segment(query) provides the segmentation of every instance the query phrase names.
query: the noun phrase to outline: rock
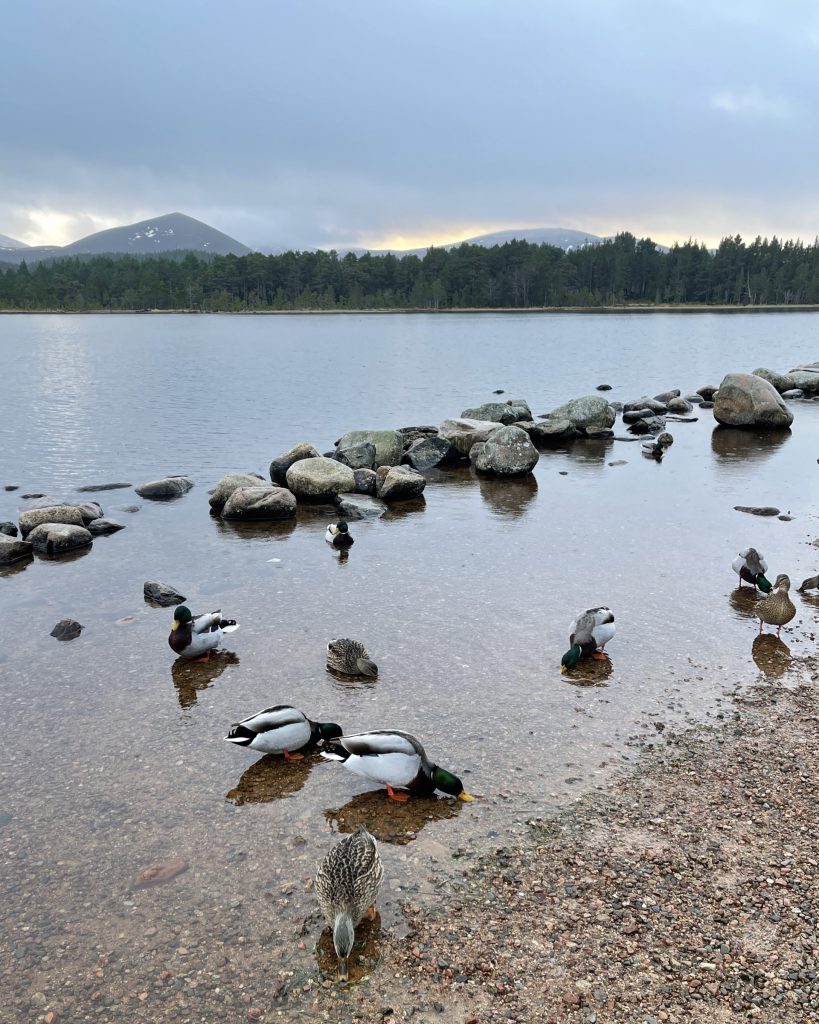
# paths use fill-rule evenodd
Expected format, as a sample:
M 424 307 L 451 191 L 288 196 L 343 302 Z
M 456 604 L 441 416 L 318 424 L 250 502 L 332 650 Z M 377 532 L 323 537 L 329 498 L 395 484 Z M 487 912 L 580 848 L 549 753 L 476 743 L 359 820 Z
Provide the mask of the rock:
M 673 398 L 667 403 L 667 411 L 671 413 L 682 414 L 690 413 L 693 409 L 692 403 L 680 396 Z
M 122 505 L 116 507 L 116 510 L 131 514 L 138 512 L 142 506 L 134 505 Z
M 64 504 L 54 506 L 30 509 L 21 513 L 19 519 L 20 532 L 24 538 L 35 528 L 44 523 L 67 524 L 83 527 L 84 523 L 80 510 L 76 507 Z
M 614 437 L 614 431 L 607 428 L 602 428 L 588 427 L 583 431 L 583 435 L 588 438 L 595 439 L 605 439 Z
M 596 386 L 596 390 L 601 391 L 608 391 L 612 390 L 612 386 L 608 384 L 600 384 Z
M 766 368 L 758 368 L 753 371 L 753 375 L 758 376 L 768 381 L 780 393 L 791 389 L 795 386 L 793 380 L 789 375 L 776 372 Z
M 421 426 L 412 426 L 399 428 L 399 433 L 403 435 L 404 443 L 403 441 L 405 451 L 416 441 L 432 436 L 437 436 L 438 428 L 434 426 L 423 425 Z
M 103 517 L 104 513 L 100 505 L 96 502 L 77 502 L 72 506 L 78 509 L 82 517 L 83 525 L 87 526 L 90 522 Z
M 362 443 L 372 444 L 375 448 L 375 461 L 372 468 L 377 468 L 384 465 L 396 465 L 400 462 L 404 447 L 404 436 L 399 430 L 357 430 L 346 433 L 338 442 L 337 449 L 344 449 Z
M 734 506 L 735 510 L 759 516 L 778 516 L 781 511 L 777 508 L 770 506 L 758 507 L 760 506 Z
M 702 409 L 713 409 L 714 403 L 710 400 L 703 400 L 699 407 Z
M 800 389 L 807 394 L 816 394 L 819 390 L 819 369 L 811 369 L 800 366 L 789 372 L 788 376 L 792 382 L 792 387 Z
M 153 581 L 145 581 L 144 586 L 144 600 L 148 603 L 162 607 L 176 606 L 186 601 L 186 597 L 169 585 Z
M 91 533 L 81 525 L 47 522 L 36 526 L 29 534 L 28 538 L 36 552 L 50 556 L 58 556 L 83 547 L 90 546 L 93 539 Z
M 303 459 L 320 457 L 320 453 L 313 445 L 306 442 L 301 442 L 273 460 L 270 464 L 269 471 L 271 482 L 283 486 L 285 485 L 287 472 L 292 465 Z
M 661 416 L 653 416 L 641 419 L 630 425 L 628 429 L 632 433 L 640 435 L 647 434 L 656 434 L 665 429 L 666 423 L 665 417 Z
M 438 435 L 445 440 L 449 441 L 455 451 L 463 457 L 468 457 L 471 447 L 476 443 L 486 440 L 491 432 L 498 427 L 497 422 L 462 418 L 456 419 L 445 419 L 438 428 Z
M 130 890 L 138 890 L 163 884 L 171 880 L 187 870 L 189 866 L 187 861 L 177 858 L 162 862 L 154 863 L 144 868 L 134 876 L 129 885 Z
M 209 504 L 214 513 L 220 513 L 233 492 L 240 487 L 256 487 L 267 483 L 254 474 L 238 473 L 232 473 L 224 476 L 219 480 L 209 497 Z
M 125 528 L 124 525 L 105 517 L 101 517 L 86 524 L 88 531 L 94 536 L 111 534 L 119 531 Z
M 701 395 L 694 393 L 685 396 L 686 400 L 693 404 L 698 405 L 702 403 L 703 399 Z
M 641 410 L 649 410 L 656 414 L 661 414 L 667 411 L 665 403 L 658 401 L 647 396 L 642 396 L 641 398 L 625 403 L 623 407 L 623 414 Z
M 357 493 L 343 493 L 338 495 L 336 502 L 340 511 L 349 519 L 356 519 L 377 518 L 381 516 L 388 510 L 388 506 L 382 501 L 369 495 Z
M 717 390 L 716 386 L 707 385 L 697 389 L 696 393 L 702 397 L 704 401 L 712 401 L 713 397 Z
M 754 374 L 732 373 L 725 376 L 714 398 L 714 417 L 720 423 L 730 426 L 772 428 L 790 426 L 794 416 L 771 383 Z
M 419 471 L 427 470 L 432 468 L 452 457 L 453 448 L 450 442 L 436 435 L 415 441 L 404 454 L 403 461 Z
M 522 422 L 515 424 L 519 429 L 523 429 L 529 434 L 530 438 L 535 445 L 543 447 L 552 444 L 558 444 L 568 439 L 578 436 L 578 432 L 567 418 L 550 418 L 539 422 L 533 422 L 529 424 Z
M 550 414 L 550 419 L 557 420 L 568 420 L 575 429 L 582 431 L 589 427 L 597 429 L 609 428 L 614 424 L 615 414 L 604 397 L 596 395 L 590 395 L 574 399 L 555 409 Z
M 27 557 L 31 557 L 33 548 L 30 541 L 18 539 L 3 532 L 0 535 L 0 566 L 4 566 L 12 564 Z
M 18 533 L 18 528 L 12 521 L 0 522 L 0 534 L 4 534 L 11 537 L 16 537 Z
M 173 500 L 187 493 L 193 486 L 193 482 L 190 478 L 180 475 L 176 475 L 151 481 L 135 488 L 136 493 L 140 496 L 154 500 Z
M 354 471 L 355 487 L 354 492 L 358 494 L 375 495 L 377 482 L 376 471 L 369 469 L 358 469 Z
M 627 464 L 627 460 L 624 460 L 615 460 L 608 463 L 608 467 L 618 467 Z
M 522 420 L 530 421 L 534 418 L 527 401 L 522 399 L 509 399 L 505 404 L 510 407 L 514 414 L 514 422 L 516 423 Z
M 477 407 L 464 410 L 459 417 L 462 419 L 469 419 L 485 421 L 490 421 L 502 424 L 510 424 L 515 420 L 516 416 L 510 407 L 504 403 L 493 402 L 491 403 L 485 403 Z
M 13 485 L 4 485 L 3 489 L 8 492 L 12 492 L 17 490 L 19 489 L 19 485 L 15 485 L 11 484 Z
M 339 447 L 335 454 L 336 460 L 352 469 L 366 468 L 374 469 L 376 460 L 376 448 L 371 442 L 360 442 L 344 448 Z
M 235 489 L 224 504 L 221 514 L 225 520 L 247 520 L 251 521 L 268 520 L 272 521 L 292 518 L 296 513 L 296 497 L 289 489 L 273 485 L 262 484 L 255 486 L 243 486 Z
M 287 486 L 298 498 L 312 501 L 334 499 L 339 493 L 355 491 L 355 478 L 353 469 L 332 460 L 320 456 L 301 459 L 291 465 L 286 474 Z
M 132 487 L 132 483 L 117 482 L 112 483 L 85 485 L 76 488 L 77 493 L 87 493 L 129 488 Z
M 377 486 L 376 491 L 377 497 L 386 502 L 401 501 L 416 498 L 422 494 L 426 485 L 426 480 L 421 474 L 406 466 L 394 466 L 392 467 L 380 467 L 376 474 L 377 478 Z
M 539 459 L 539 455 L 528 434 L 518 427 L 509 425 L 496 429 L 485 442 L 477 443 L 470 452 L 470 460 L 479 472 L 493 473 L 502 476 L 515 476 L 531 472 Z
M 51 631 L 50 635 L 61 641 L 69 641 L 79 637 L 83 627 L 78 621 L 68 618 L 59 621 Z
M 796 400 L 804 397 L 804 392 L 800 389 L 794 388 L 781 392 L 781 397 L 785 400 Z
M 21 496 L 25 502 L 24 511 L 40 508 L 55 507 L 65 505 L 70 505 L 70 503 L 44 494 L 36 493 L 31 494 L 25 494 Z
M 623 419 L 624 423 L 629 424 L 637 422 L 639 420 L 648 418 L 655 415 L 649 408 L 642 408 L 640 409 L 632 409 L 623 412 Z
M 654 396 L 654 401 L 667 405 L 672 399 L 677 398 L 681 395 L 680 389 L 673 389 Z

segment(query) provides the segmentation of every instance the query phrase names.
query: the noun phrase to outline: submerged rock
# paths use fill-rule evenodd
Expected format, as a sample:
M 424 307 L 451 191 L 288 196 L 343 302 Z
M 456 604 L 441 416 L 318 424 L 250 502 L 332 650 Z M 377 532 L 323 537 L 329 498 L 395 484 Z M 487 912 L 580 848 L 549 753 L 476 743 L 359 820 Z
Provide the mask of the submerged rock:
M 511 425 L 497 428 L 486 441 L 477 443 L 470 452 L 470 460 L 477 471 L 495 474 L 501 476 L 516 476 L 531 472 L 539 459 L 539 455 L 528 434 L 520 428 Z
M 142 869 L 134 876 L 129 884 L 129 889 L 136 890 L 152 887 L 166 883 L 188 870 L 189 864 L 180 858 L 175 858 L 167 861 L 154 863 Z
M 31 542 L 27 540 L 18 539 L 5 533 L 0 533 L 0 566 L 4 566 L 9 565 L 21 560 L 32 556 L 33 546 Z
M 311 444 L 307 442 L 301 442 L 273 460 L 270 464 L 269 471 L 270 478 L 273 483 L 283 486 L 286 484 L 286 474 L 290 467 L 300 460 L 320 457 L 318 450 Z
M 257 486 L 245 486 L 234 489 L 223 507 L 221 514 L 225 520 L 247 520 L 251 521 L 268 520 L 274 521 L 295 517 L 297 504 L 295 495 L 289 489 L 269 484 L 262 484 Z
M 68 618 L 58 621 L 49 635 L 61 641 L 69 641 L 79 637 L 83 627 L 78 621 Z
M 173 587 L 159 582 L 151 581 L 145 581 L 144 586 L 144 598 L 146 602 L 163 607 L 175 606 L 185 602 L 187 598 Z
M 82 526 L 50 522 L 38 525 L 29 533 L 28 538 L 36 552 L 49 556 L 57 557 L 83 547 L 91 546 L 93 539 L 91 533 Z
M 112 483 L 85 485 L 76 488 L 78 493 L 87 493 L 105 491 L 117 489 L 123 489 L 132 487 L 132 483 L 117 482 Z
M 735 510 L 759 516 L 778 516 L 780 512 L 780 509 L 770 506 L 734 506 Z
M 150 481 L 134 489 L 139 496 L 155 500 L 172 500 L 186 494 L 193 486 L 193 482 L 188 476 L 177 475 Z
M 88 531 L 93 535 L 105 535 L 117 532 L 125 528 L 124 525 L 106 517 L 101 517 L 86 524 Z
M 732 373 L 725 376 L 714 398 L 714 417 L 720 423 L 731 426 L 764 428 L 768 429 L 789 426 L 793 421 L 793 414 L 786 406 L 783 400 L 771 383 L 755 374 Z

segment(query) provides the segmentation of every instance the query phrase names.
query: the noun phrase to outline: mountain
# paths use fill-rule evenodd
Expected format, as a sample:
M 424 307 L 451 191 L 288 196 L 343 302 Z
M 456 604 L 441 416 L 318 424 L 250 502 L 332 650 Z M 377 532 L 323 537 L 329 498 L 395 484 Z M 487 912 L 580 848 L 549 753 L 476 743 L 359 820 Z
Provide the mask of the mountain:
M 202 222 L 180 213 L 173 213 L 133 224 L 101 231 L 62 247 L 44 246 L 0 249 L 0 258 L 7 262 L 35 262 L 45 259 L 107 254 L 147 255 L 183 251 L 221 255 L 231 254 L 246 255 L 252 251 L 249 247 Z
M 27 248 L 26 243 L 17 240 L 5 235 L 0 234 L 0 250 L 11 249 L 20 249 Z

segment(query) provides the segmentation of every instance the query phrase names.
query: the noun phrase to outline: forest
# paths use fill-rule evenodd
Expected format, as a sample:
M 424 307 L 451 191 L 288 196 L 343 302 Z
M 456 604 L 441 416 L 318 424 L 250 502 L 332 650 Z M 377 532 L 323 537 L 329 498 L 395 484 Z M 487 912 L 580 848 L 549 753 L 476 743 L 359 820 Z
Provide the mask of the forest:
M 488 248 L 467 243 L 453 248 L 430 248 L 425 255 L 379 255 L 312 251 L 211 257 L 190 253 L 137 257 L 117 254 L 0 266 L 0 311 L 178 310 L 219 311 L 532 309 L 536 308 L 675 305 L 755 306 L 819 304 L 819 239 L 810 244 L 759 238 L 747 245 L 739 235 L 724 239 L 714 251 L 693 240 L 664 250 L 650 240 L 623 233 L 605 241 L 566 251 L 554 246 L 515 241 Z

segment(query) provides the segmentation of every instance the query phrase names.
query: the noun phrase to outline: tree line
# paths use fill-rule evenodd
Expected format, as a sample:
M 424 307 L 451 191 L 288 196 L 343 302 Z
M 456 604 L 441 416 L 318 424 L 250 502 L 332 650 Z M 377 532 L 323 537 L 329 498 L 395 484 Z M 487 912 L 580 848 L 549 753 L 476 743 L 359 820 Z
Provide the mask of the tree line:
M 499 308 L 586 307 L 628 304 L 691 304 L 747 306 L 819 304 L 819 238 L 812 244 L 759 238 L 747 245 L 740 236 L 724 239 L 715 251 L 691 240 L 662 251 L 652 240 L 623 233 L 611 239 L 567 251 L 551 245 L 512 241 L 489 248 L 466 243 L 450 249 L 430 248 L 423 257 L 325 252 L 288 252 L 280 255 L 204 256 L 188 253 L 141 257 L 109 255 L 43 261 L 30 267 L 25 263 L 0 269 L 0 310 L 104 310 L 187 309 L 204 311 Z

